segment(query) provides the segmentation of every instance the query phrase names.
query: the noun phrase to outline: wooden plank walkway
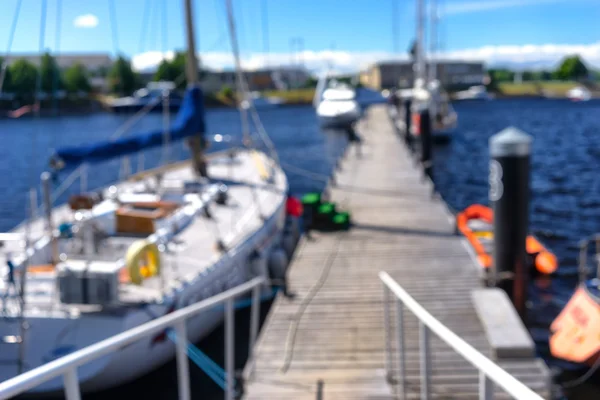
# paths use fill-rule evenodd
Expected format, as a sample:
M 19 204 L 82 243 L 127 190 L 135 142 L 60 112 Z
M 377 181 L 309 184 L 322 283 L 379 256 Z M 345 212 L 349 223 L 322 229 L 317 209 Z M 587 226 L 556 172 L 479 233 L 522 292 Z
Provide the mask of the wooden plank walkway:
M 351 148 L 341 163 L 341 169 L 336 175 L 338 186 L 332 189 L 332 198 L 342 207 L 352 212 L 354 226 L 348 233 L 314 234 L 312 239 L 303 239 L 289 271 L 290 288 L 297 296 L 292 300 L 280 297 L 276 300 L 264 325 L 255 352 L 255 373 L 250 377 L 246 369 L 246 399 L 316 399 L 318 379 L 323 381 L 323 399 L 394 399 L 395 388 L 386 382 L 384 354 L 383 291 L 377 273 L 384 269 L 432 314 L 457 334 L 487 355 L 491 352 L 483 329 L 471 302 L 471 290 L 480 286 L 478 271 L 461 238 L 455 235 L 450 213 L 442 201 L 431 197 L 431 186 L 423 181 L 408 152 L 394 132 L 384 107 L 374 107 L 360 124 L 359 131 L 363 139 L 362 157 Z M 478 376 L 476 370 L 432 334 L 432 398 L 478 398 Z M 539 359 L 501 360 L 500 366 L 548 399 L 548 369 Z M 419 399 L 419 372 L 418 327 L 416 318 L 405 311 L 405 333 L 408 391 L 410 398 Z

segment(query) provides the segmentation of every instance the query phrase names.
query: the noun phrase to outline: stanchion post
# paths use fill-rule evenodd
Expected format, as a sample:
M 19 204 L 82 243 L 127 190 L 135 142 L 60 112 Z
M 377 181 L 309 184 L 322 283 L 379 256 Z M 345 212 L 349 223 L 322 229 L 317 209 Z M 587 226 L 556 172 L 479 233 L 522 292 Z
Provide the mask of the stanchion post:
M 429 110 L 425 109 L 420 112 L 420 121 L 419 126 L 421 146 L 420 159 L 423 169 L 424 174 L 434 181 L 433 176 L 433 146 L 432 127 Z

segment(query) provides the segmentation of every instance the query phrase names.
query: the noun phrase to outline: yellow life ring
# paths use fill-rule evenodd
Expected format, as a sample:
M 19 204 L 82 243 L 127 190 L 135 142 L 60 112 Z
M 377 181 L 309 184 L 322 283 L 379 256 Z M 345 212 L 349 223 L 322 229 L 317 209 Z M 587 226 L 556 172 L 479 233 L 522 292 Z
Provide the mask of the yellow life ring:
M 139 286 L 143 280 L 150 277 L 158 275 L 160 271 L 160 257 L 157 245 L 146 240 L 140 240 L 135 242 L 128 248 L 125 259 L 130 282 Z

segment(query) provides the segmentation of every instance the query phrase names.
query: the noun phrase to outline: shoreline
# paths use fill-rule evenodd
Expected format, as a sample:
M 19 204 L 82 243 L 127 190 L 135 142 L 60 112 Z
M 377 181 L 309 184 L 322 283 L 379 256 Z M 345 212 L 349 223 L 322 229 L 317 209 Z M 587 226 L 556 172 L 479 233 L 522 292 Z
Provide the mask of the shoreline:
M 88 101 L 87 104 L 55 105 L 42 106 L 39 116 L 45 118 L 58 117 L 84 116 L 102 113 L 121 115 L 127 115 L 123 113 L 111 111 L 103 98 L 95 98 Z M 504 93 L 500 91 L 490 91 L 489 93 L 494 96 L 493 99 L 526 99 L 539 100 L 543 99 L 554 100 L 568 100 L 565 94 L 539 93 Z M 308 106 L 312 105 L 312 99 L 304 98 L 297 96 L 291 96 L 282 103 L 272 108 L 282 108 L 289 107 Z M 205 99 L 205 106 L 207 110 L 216 109 L 236 109 L 235 105 L 226 103 L 213 96 L 207 96 Z M 30 112 L 16 118 L 10 117 L 8 114 L 15 109 L 0 107 L 0 120 L 7 119 L 30 119 L 35 117 L 34 113 Z M 592 100 L 600 99 L 600 91 L 592 91 Z M 452 93 L 450 96 L 452 101 L 464 101 L 452 98 Z M 276 96 L 275 92 L 267 95 Z M 134 115 L 136 112 L 132 112 L 126 114 Z

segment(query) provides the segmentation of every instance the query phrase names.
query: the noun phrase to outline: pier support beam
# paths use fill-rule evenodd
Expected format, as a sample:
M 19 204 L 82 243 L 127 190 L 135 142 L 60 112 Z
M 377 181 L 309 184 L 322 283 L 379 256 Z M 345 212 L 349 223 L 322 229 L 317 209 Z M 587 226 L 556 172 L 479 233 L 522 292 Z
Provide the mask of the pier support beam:
M 519 130 L 511 127 L 504 130 L 490 138 L 490 169 L 489 180 L 490 186 L 489 197 L 494 213 L 494 244 L 493 257 L 496 285 L 507 292 L 522 319 L 526 318 L 526 308 L 528 275 L 526 259 L 526 240 L 528 229 L 530 165 L 530 157 L 531 137 Z

